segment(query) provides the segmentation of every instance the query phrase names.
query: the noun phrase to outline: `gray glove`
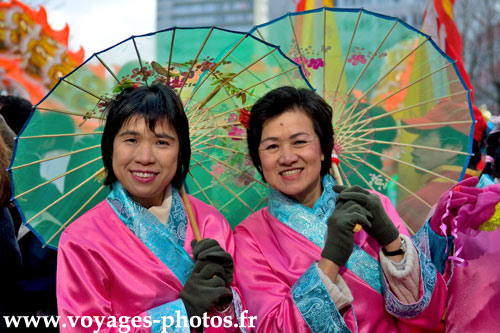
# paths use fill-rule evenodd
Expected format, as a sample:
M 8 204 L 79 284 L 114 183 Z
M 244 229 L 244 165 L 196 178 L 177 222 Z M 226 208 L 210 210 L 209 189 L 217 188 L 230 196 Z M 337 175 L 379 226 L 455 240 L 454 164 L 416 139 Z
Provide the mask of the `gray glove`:
M 232 292 L 229 286 L 233 279 L 233 261 L 231 255 L 223 250 L 215 240 L 211 239 L 204 239 L 199 242 L 195 240 L 192 242 L 193 256 L 195 260 L 194 267 L 181 292 L 180 297 L 184 304 L 189 317 L 202 315 L 218 305 L 230 303 L 232 299 Z
M 362 227 L 367 228 L 371 227 L 369 220 L 374 217 L 364 208 L 355 202 L 353 201 L 338 201 L 334 211 L 328 220 L 327 238 L 321 255 L 323 257 L 331 260 L 339 266 L 344 266 L 352 252 L 353 248 L 353 240 L 354 232 L 353 230 L 356 224 L 360 224 Z
M 224 276 L 221 276 L 224 280 L 228 288 L 231 284 L 234 276 L 234 265 L 232 256 L 222 248 L 219 244 L 215 239 L 206 238 L 199 241 L 194 240 L 190 243 L 193 250 L 193 254 L 194 260 L 208 261 L 222 265 L 224 268 Z
M 371 223 L 371 227 L 366 227 L 362 225 L 363 229 L 370 235 L 376 239 L 381 246 L 387 245 L 393 241 L 399 236 L 399 232 L 392 221 L 387 214 L 380 200 L 379 196 L 369 192 L 359 186 L 353 186 L 348 188 L 344 186 L 335 185 L 332 189 L 338 193 L 337 202 L 354 201 L 370 212 L 372 217 L 368 219 Z

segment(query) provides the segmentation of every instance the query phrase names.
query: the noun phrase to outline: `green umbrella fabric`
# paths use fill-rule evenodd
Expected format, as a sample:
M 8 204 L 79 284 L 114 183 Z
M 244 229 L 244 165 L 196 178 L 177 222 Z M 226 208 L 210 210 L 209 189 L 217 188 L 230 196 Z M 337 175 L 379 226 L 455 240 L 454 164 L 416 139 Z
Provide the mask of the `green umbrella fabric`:
M 432 39 L 399 19 L 359 9 L 325 8 L 288 14 L 267 23 L 255 27 L 249 32 L 268 42 L 278 45 L 288 56 L 301 65 L 306 76 L 313 87 L 332 107 L 334 111 L 332 122 L 334 127 L 335 151 L 340 160 L 339 167 L 342 178 L 349 185 L 359 185 L 387 194 L 398 209 L 408 209 L 413 205 L 422 221 L 430 208 L 440 198 L 425 193 L 437 191 L 431 184 L 440 183 L 449 187 L 463 176 L 468 161 L 472 139 L 473 120 L 468 91 L 454 62 L 436 46 Z
M 21 212 L 24 221 L 39 237 L 45 245 L 56 248 L 61 233 L 66 226 L 106 197 L 110 189 L 101 184 L 105 175 L 101 158 L 100 141 L 104 122 L 102 110 L 110 98 L 127 86 L 160 82 L 170 85 L 181 96 L 190 124 L 190 134 L 192 146 L 192 156 L 188 178 L 185 185 L 189 193 L 219 209 L 233 226 L 240 222 L 248 215 L 264 206 L 267 193 L 266 185 L 255 171 L 247 155 L 244 120 L 254 102 L 268 91 L 279 86 L 292 85 L 311 88 L 297 64 L 284 55 L 279 48 L 246 33 L 207 27 L 203 28 L 174 28 L 139 36 L 134 36 L 92 56 L 67 76 L 63 77 L 45 98 L 36 105 L 16 144 L 14 155 L 9 169 L 13 186 L 13 201 Z

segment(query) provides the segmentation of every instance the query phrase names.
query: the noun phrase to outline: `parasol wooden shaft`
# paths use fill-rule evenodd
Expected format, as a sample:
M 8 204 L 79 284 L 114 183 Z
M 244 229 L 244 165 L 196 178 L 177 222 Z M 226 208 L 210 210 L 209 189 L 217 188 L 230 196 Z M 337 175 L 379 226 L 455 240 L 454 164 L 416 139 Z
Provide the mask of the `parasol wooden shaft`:
M 336 163 L 332 163 L 332 170 L 335 181 L 337 185 L 344 185 L 344 184 L 340 175 L 339 171 L 338 166 Z M 360 224 L 356 224 L 354 228 L 353 229 L 354 232 L 359 232 L 362 228 Z
M 202 238 L 200 234 L 197 222 L 192 210 L 192 208 L 188 199 L 184 186 L 181 186 L 180 191 L 181 196 L 185 206 L 189 221 L 193 231 L 196 240 L 199 242 Z

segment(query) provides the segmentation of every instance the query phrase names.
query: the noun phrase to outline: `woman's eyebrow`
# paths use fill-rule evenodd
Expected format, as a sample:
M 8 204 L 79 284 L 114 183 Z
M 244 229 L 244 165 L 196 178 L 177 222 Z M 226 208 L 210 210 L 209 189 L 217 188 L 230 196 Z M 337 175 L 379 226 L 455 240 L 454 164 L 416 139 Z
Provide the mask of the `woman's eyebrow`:
M 126 130 L 128 131 L 125 131 L 119 134 L 118 137 L 120 137 L 128 135 L 138 135 L 139 133 L 135 131 L 130 130 Z
M 306 132 L 300 132 L 293 134 L 288 138 L 293 139 L 301 135 L 304 135 L 311 136 L 311 134 Z
M 174 141 L 176 140 L 175 137 L 169 134 L 165 133 L 155 133 L 155 136 L 158 138 L 163 138 L 168 139 Z

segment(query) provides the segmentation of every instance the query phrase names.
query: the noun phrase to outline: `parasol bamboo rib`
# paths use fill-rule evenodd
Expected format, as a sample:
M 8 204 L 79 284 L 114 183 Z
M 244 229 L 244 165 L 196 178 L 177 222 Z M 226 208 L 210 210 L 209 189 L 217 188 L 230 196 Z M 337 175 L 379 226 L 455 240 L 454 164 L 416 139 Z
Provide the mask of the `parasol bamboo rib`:
M 253 213 L 255 211 L 245 203 L 241 198 L 237 197 L 235 193 L 216 176 L 213 176 L 214 179 L 228 191 L 234 196 L 246 207 Z M 210 171 L 198 161 L 193 161 L 208 173 L 210 173 Z
M 210 110 L 214 108 L 220 104 L 243 92 L 248 92 L 248 90 L 253 88 L 268 81 L 287 73 L 297 69 L 299 67 L 295 67 L 283 72 L 282 72 L 255 84 L 243 89 L 242 89 L 238 92 L 230 96 L 207 108 L 197 110 L 203 114 L 207 114 Z
M 183 185 L 180 188 L 180 193 L 185 206 L 188 217 L 189 220 L 196 240 L 199 241 L 202 239 L 198 226 L 197 221 L 193 213 L 192 208 Z
M 20 194 L 16 195 L 13 199 L 17 199 L 31 192 L 36 190 L 41 187 L 46 185 L 58 179 L 78 170 L 90 164 L 99 160 L 101 160 L 101 156 L 98 157 L 92 160 L 88 161 L 81 165 L 63 173 L 63 174 L 59 175 L 40 184 Z
M 90 115 L 86 115 L 74 112 L 62 110 L 52 109 L 51 108 L 35 107 L 39 110 L 45 111 L 52 112 L 60 113 L 75 116 L 79 116 L 79 117 L 92 119 L 105 120 L 105 118 L 92 116 Z
M 204 144 L 210 141 L 218 138 L 221 137 L 223 138 L 225 136 L 219 136 L 215 134 L 208 135 L 208 133 L 203 133 L 205 134 L 203 135 L 198 136 L 191 140 L 191 146 L 194 146 L 194 144 Z M 203 141 L 199 142 L 199 141 L 203 139 Z M 210 131 L 209 133 L 212 132 L 214 131 Z M 227 136 L 225 137 L 229 137 L 231 136 Z
M 101 147 L 100 143 L 99 145 L 88 147 L 82 149 L 67 153 L 39 160 L 31 162 L 26 164 L 13 167 L 9 170 L 14 170 L 29 166 L 43 162 L 59 158 L 66 156 L 72 155 L 85 151 Z
M 62 200 L 81 187 L 88 182 L 93 179 L 100 173 L 104 171 L 104 167 L 102 167 L 91 176 L 89 177 L 81 183 L 69 191 L 65 193 L 60 197 L 56 200 L 41 210 L 36 214 L 33 216 L 25 223 L 26 225 L 33 221 L 36 218 L 61 201 Z
M 428 100 L 418 103 L 396 110 L 390 111 L 391 112 L 386 112 L 380 115 L 371 117 L 357 122 L 355 122 L 351 123 L 355 126 L 356 125 L 361 125 L 365 123 L 369 123 L 375 120 L 376 120 L 390 116 L 394 115 L 394 114 L 409 110 L 410 109 L 422 106 L 426 104 L 433 103 L 438 101 L 444 98 L 449 98 L 458 96 L 462 94 L 468 94 L 468 91 L 464 90 L 457 93 L 452 94 L 441 97 L 437 97 L 433 99 Z
M 369 88 L 357 99 L 357 101 L 361 101 L 362 100 L 376 87 L 404 61 L 410 56 L 414 53 L 431 38 L 429 37 L 425 39 L 398 62 L 391 68 L 379 79 Z M 337 121 L 337 125 L 340 125 L 339 124 L 341 117 L 339 117 Z M 347 110 L 347 112 L 350 112 L 350 109 L 354 107 L 350 106 Z
M 350 188 L 351 184 L 352 183 L 350 183 L 348 178 L 340 165 L 339 166 L 339 170 L 341 175 L 344 180 L 345 178 L 347 186 L 349 186 Z
M 358 148 L 362 148 L 365 146 L 369 146 L 373 143 L 360 143 L 358 144 L 354 143 L 350 143 L 344 146 L 343 147 L 343 148 L 345 152 L 343 153 L 358 154 L 363 154 L 366 152 L 359 150 L 360 151 L 352 150 L 350 149 Z M 444 151 L 447 152 L 454 153 L 458 155 L 462 155 L 471 156 L 473 155 L 465 152 L 459 152 L 450 150 L 448 151 Z M 427 150 L 442 151 L 442 149 L 441 148 L 437 148 L 425 146 L 422 146 L 421 150 L 422 149 Z M 397 147 L 402 145 L 405 146 L 408 144 L 404 144 L 396 143 L 398 144 L 390 143 L 393 145 Z M 420 147 L 416 147 L 414 148 L 418 148 Z
M 101 96 L 99 96 L 78 85 L 66 80 L 65 78 L 61 78 L 61 82 L 62 81 L 84 92 L 100 101 L 109 101 L 107 100 Z
M 111 75 L 117 82 L 117 83 L 121 85 L 120 82 L 120 80 L 116 77 L 115 73 L 111 70 L 107 64 L 105 64 L 99 56 L 98 54 L 95 54 L 96 57 L 99 61 Z
M 323 47 L 322 45 L 323 57 L 324 64 L 323 73 L 323 89 L 322 98 L 325 99 L 326 83 L 326 10 L 327 9 L 323 8 Z
M 366 180 L 364 176 L 360 175 L 362 174 L 348 161 L 346 160 L 344 161 L 346 165 L 349 169 L 350 169 L 355 173 L 358 175 L 358 176 L 371 190 L 376 191 L 372 184 Z
M 225 162 L 218 159 L 212 156 L 207 154 L 200 151 L 198 151 L 198 154 L 203 155 L 203 156 L 211 159 L 219 163 L 236 172 L 239 173 L 242 171 L 238 169 Z M 265 184 L 260 181 L 252 176 L 249 175 L 248 178 L 252 179 L 252 180 L 261 184 L 265 186 Z M 198 162 L 197 160 L 196 162 Z
M 417 194 L 410 190 L 408 188 L 397 181 L 388 176 L 387 174 L 371 165 L 357 156 L 353 155 L 354 156 L 343 156 L 344 159 L 349 159 L 354 160 L 360 162 L 368 167 L 372 169 L 380 174 L 389 181 L 391 181 L 413 196 L 424 204 L 429 208 L 433 207 L 432 206 L 419 196 Z
M 58 234 L 62 232 L 62 230 L 80 213 L 97 195 L 106 187 L 102 184 L 93 195 L 88 199 L 85 202 L 71 217 L 67 219 L 67 221 L 63 223 L 59 229 L 55 232 L 55 234 L 50 237 L 43 246 L 45 246 L 51 242 Z
M 219 185 L 213 182 L 209 185 L 205 186 L 203 190 L 207 191 Z M 220 177 L 220 180 L 225 182 L 227 180 L 233 181 L 234 179 L 234 177 L 231 177 L 229 176 L 224 178 Z M 190 194 L 195 195 L 196 195 L 202 192 L 200 191 L 196 191 L 198 192 L 190 192 Z M 250 185 L 253 186 L 253 185 L 254 184 Z
M 199 192 L 194 193 L 191 195 L 199 194 L 197 193 L 202 193 L 205 197 L 209 203 L 210 205 L 214 206 L 214 203 L 210 199 L 203 188 L 201 186 L 194 176 L 192 174 L 189 170 L 188 172 L 191 176 L 191 178 L 195 183 L 199 189 L 201 191 Z
M 142 62 L 142 61 L 139 50 L 136 43 L 135 38 L 134 36 L 132 39 L 134 47 L 138 60 L 140 68 L 140 72 L 143 72 L 144 68 Z M 143 81 L 144 81 L 146 86 L 148 86 L 148 83 L 146 78 L 145 80 L 143 76 Z
M 346 95 L 345 102 L 346 102 L 351 95 L 354 89 L 368 68 L 384 43 L 385 43 L 387 39 L 394 30 L 399 22 L 397 19 L 384 38 L 370 58 L 367 64 L 363 67 L 362 71 L 358 74 L 358 76 L 355 81 Z M 354 104 L 359 104 L 360 100 L 361 99 L 357 99 L 350 108 L 355 108 Z
M 234 112 L 236 111 L 240 111 L 243 108 L 249 108 L 253 106 L 253 104 L 251 105 L 247 105 L 237 108 L 225 111 L 212 116 L 213 119 L 221 117 Z M 189 115 L 192 110 L 193 109 L 191 109 L 186 112 Z
M 275 58 L 276 62 L 279 66 L 282 71 L 285 69 L 282 66 L 282 65 L 274 53 L 273 56 Z M 255 31 L 257 32 L 260 38 L 264 41 L 266 41 L 265 39 L 258 28 Z M 287 74 L 287 76 L 290 82 L 294 82 L 293 81 Z
M 376 190 L 371 183 L 366 180 L 351 163 L 346 160 L 344 160 L 344 161 L 351 170 L 354 171 L 371 190 L 376 191 Z M 410 226 L 406 224 L 406 222 L 401 219 L 409 231 L 411 235 L 413 235 L 415 234 L 411 227 Z
M 204 192 L 213 188 L 219 184 L 217 184 L 212 182 L 211 185 L 206 186 L 203 190 L 203 193 L 206 193 Z M 194 196 L 195 195 L 200 194 L 198 193 L 202 193 L 201 188 L 200 189 L 200 190 L 194 192 L 190 192 L 190 194 Z
M 445 66 L 416 80 L 404 87 L 403 87 L 387 96 L 373 104 L 367 107 L 362 110 L 357 114 L 357 118 L 348 125 L 349 121 L 351 120 L 350 117 L 341 123 L 339 130 L 340 133 L 347 133 L 354 126 L 353 123 L 358 122 L 369 110 L 395 95 L 419 82 L 436 73 L 447 68 L 453 64 L 449 64 Z M 346 126 L 350 126 L 347 130 L 343 131 Z M 350 115 L 354 114 L 354 108 L 353 110 Z
M 431 38 L 429 37 L 425 39 L 420 43 L 405 56 L 391 68 L 380 78 L 370 87 L 356 100 L 358 101 L 362 100 L 390 74 L 402 63 L 409 57 L 414 53 Z M 353 106 L 349 107 L 353 109 Z
M 237 194 L 239 198 L 242 194 L 254 186 L 255 186 L 255 183 L 253 183 L 249 185 L 251 186 L 244 186 L 242 191 L 241 191 Z M 217 209 L 220 211 L 224 210 L 229 204 L 230 204 L 237 199 L 235 198 L 237 197 L 232 197 L 227 203 Z
M 339 185 L 344 185 L 344 184 L 340 175 L 338 165 L 334 162 L 332 162 L 331 169 L 332 170 L 330 170 L 333 175 L 335 180 L 338 186 Z
M 435 126 L 437 127 L 445 125 L 462 124 L 471 124 L 474 122 L 471 120 L 462 120 L 460 121 L 436 122 L 430 123 L 415 124 L 407 125 L 399 125 L 395 126 L 385 127 L 366 129 L 356 129 L 355 133 L 368 132 L 377 132 L 394 129 L 416 128 L 420 127 Z
M 399 163 L 403 164 L 432 175 L 437 177 L 448 181 L 452 183 L 453 183 L 457 182 L 455 180 L 445 176 L 439 174 L 425 168 L 423 168 L 412 163 L 407 162 L 403 160 L 399 159 L 370 150 L 365 148 L 360 149 L 366 153 L 389 159 Z
M 276 49 L 272 49 L 272 50 L 255 61 L 241 70 L 241 71 L 237 73 L 230 78 L 224 81 L 221 85 L 216 88 L 208 95 L 201 101 L 196 104 L 191 108 L 194 108 L 200 109 L 202 108 L 225 86 L 231 81 L 242 73 L 248 70 L 248 69 L 256 64 L 265 58 L 269 55 L 276 51 Z
M 295 41 L 295 44 L 297 48 L 298 53 L 300 57 L 301 66 L 302 66 L 304 74 L 308 77 L 309 73 L 304 63 L 304 56 L 303 58 L 301 47 L 300 49 L 298 38 L 290 15 L 288 15 L 289 21 L 291 26 Z
M 294 68 L 289 69 L 284 72 L 279 73 L 261 81 L 239 91 L 239 92 L 232 95 L 223 100 L 222 100 L 215 104 L 203 110 L 210 110 L 229 99 L 244 91 L 247 92 L 248 90 L 253 88 L 268 81 L 292 71 L 298 69 L 298 67 L 294 67 Z
M 185 77 L 180 88 L 178 95 L 181 96 L 182 91 L 191 73 L 194 66 L 197 62 L 200 55 L 208 40 L 214 29 L 214 27 L 211 27 L 197 54 L 195 58 L 192 62 L 187 75 Z M 171 57 L 169 57 L 169 68 L 170 68 L 170 61 Z M 173 47 L 173 40 L 172 38 L 172 42 L 171 51 Z M 168 74 L 170 70 L 171 69 L 169 69 L 167 70 Z M 168 76 L 166 80 L 169 80 Z
M 100 132 L 95 132 L 77 133 L 57 134 L 40 135 L 36 136 L 25 136 L 17 138 L 20 140 L 29 139 L 36 139 L 49 138 L 64 137 L 79 136 L 94 135 L 98 135 L 103 133 L 102 131 Z
M 242 155 L 246 156 L 248 155 L 244 152 L 233 149 L 226 147 L 218 145 L 210 145 L 212 146 L 208 146 L 197 148 L 192 149 L 192 152 L 197 152 L 202 151 L 208 149 L 217 148 L 223 150 L 229 151 L 233 153 Z
M 340 87 L 340 83 L 344 74 L 344 73 L 348 58 L 348 56 L 346 56 L 343 63 L 338 79 L 336 88 L 333 95 L 333 99 L 331 104 L 334 112 L 335 112 L 336 107 L 335 106 L 335 100 L 338 93 Z M 363 11 L 361 10 L 360 9 L 359 13 L 349 44 L 346 54 L 349 55 L 351 50 L 352 45 L 356 32 L 358 28 L 361 17 Z M 342 110 L 342 112 L 339 118 L 339 119 L 342 118 L 344 110 L 343 105 L 345 105 L 345 102 L 342 102 L 341 106 Z
M 212 74 L 223 61 L 248 37 L 248 34 L 244 34 L 244 35 L 232 48 L 229 52 L 225 54 L 223 58 L 214 66 L 213 66 L 203 79 L 200 84 L 198 84 L 189 97 L 184 105 L 188 105 L 193 97 L 196 93 L 198 91 L 199 87 L 203 85 L 204 83 Z
M 392 145 L 397 147 L 398 146 L 402 146 L 421 149 L 426 150 L 438 151 L 445 152 L 454 153 L 458 155 L 468 155 L 470 156 L 471 154 L 464 152 L 451 150 L 449 149 L 441 148 L 426 146 L 410 144 L 402 143 L 396 143 L 389 141 L 376 140 L 368 139 L 358 139 L 362 141 L 366 141 L 366 143 L 359 144 L 364 145 L 378 143 Z M 352 145 L 353 147 L 357 147 L 358 145 Z
M 370 109 L 374 107 L 380 103 L 380 101 L 377 102 L 377 103 L 366 108 L 360 111 L 360 112 L 357 117 L 357 119 L 352 122 L 351 123 L 351 127 L 355 126 L 354 124 L 358 123 L 363 123 L 363 125 L 359 127 L 362 128 L 366 125 L 366 118 L 365 120 L 361 120 L 361 119 Z M 438 98 L 438 100 L 441 99 L 453 96 L 454 94 L 449 94 L 451 95 L 442 96 Z M 456 81 L 449 81 L 452 82 L 458 82 L 458 80 Z M 469 93 L 468 89 L 467 91 L 464 91 L 464 92 Z M 348 128 L 347 133 L 349 130 Z M 464 93 L 463 92 L 459 92 L 462 93 Z M 343 123 L 346 124 L 346 122 Z
M 167 84 L 170 84 L 170 75 L 171 61 L 173 49 L 175 36 L 176 30 L 175 26 L 172 31 L 172 36 L 169 53 L 168 67 L 167 70 Z
M 357 119 L 354 120 L 354 122 L 359 121 L 360 118 L 366 114 L 369 110 L 390 98 L 404 90 L 407 89 L 421 81 L 453 65 L 454 62 L 446 65 L 434 71 L 423 76 L 403 87 L 399 89 L 385 97 L 375 103 L 370 105 L 362 110 L 356 115 Z M 340 123 L 340 127 L 338 129 L 340 133 L 345 133 L 349 131 L 352 127 L 352 122 L 348 125 L 351 120 L 351 117 L 354 113 L 354 109 L 345 120 Z M 344 130 L 345 126 L 349 126 L 345 132 Z
M 268 81 L 276 77 L 286 74 L 290 71 L 295 69 L 297 68 L 293 68 L 289 70 L 281 73 L 276 74 L 276 75 L 269 78 L 261 81 L 251 86 L 241 90 L 233 94 L 213 105 L 205 109 L 196 108 L 201 104 L 201 102 L 196 104 L 191 110 L 195 109 L 201 112 L 202 112 L 200 116 L 197 120 L 193 125 L 193 126 L 197 126 L 197 125 L 200 121 L 205 120 L 205 118 L 201 117 L 209 112 L 209 111 L 217 106 L 222 103 L 243 92 L 249 93 L 248 90 Z M 258 61 L 246 68 L 247 69 L 262 59 L 262 58 L 258 60 Z M 211 99 L 214 95 L 211 94 Z M 268 55 L 269 53 L 264 56 L 264 57 Z M 274 52 L 275 48 L 274 50 L 271 52 Z M 230 79 L 232 80 L 234 77 Z M 241 109 L 240 107 L 238 110 Z M 202 107 L 204 106 L 203 104 Z
M 197 130 L 212 130 L 209 132 L 212 132 L 214 128 L 215 129 L 223 128 L 233 126 L 237 126 L 242 124 L 239 122 L 233 122 L 229 123 L 219 124 L 215 126 L 203 125 L 206 127 L 193 127 L 194 132 Z

